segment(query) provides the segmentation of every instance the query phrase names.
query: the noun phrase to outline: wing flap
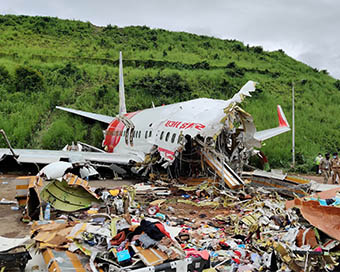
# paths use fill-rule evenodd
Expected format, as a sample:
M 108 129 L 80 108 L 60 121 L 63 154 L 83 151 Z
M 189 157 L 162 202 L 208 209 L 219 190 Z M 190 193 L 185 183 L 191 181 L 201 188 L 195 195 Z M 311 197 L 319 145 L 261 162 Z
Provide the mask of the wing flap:
M 88 112 L 83 111 L 79 110 L 76 110 L 68 108 L 57 106 L 55 107 L 60 110 L 61 110 L 78 115 L 91 119 L 102 122 L 108 124 L 109 124 L 113 121 L 114 117 L 109 116 L 105 115 Z

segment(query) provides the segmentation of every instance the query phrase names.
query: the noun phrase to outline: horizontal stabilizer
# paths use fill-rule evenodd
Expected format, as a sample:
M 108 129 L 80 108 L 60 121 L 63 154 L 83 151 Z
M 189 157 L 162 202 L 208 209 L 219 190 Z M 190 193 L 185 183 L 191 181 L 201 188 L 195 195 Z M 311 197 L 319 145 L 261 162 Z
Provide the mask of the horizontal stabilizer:
M 256 140 L 263 141 L 283 133 L 290 131 L 290 127 L 288 122 L 282 109 L 280 105 L 278 105 L 277 108 L 279 122 L 279 126 L 278 127 L 265 130 L 259 131 L 254 134 L 254 137 Z
M 102 122 L 108 124 L 109 124 L 113 121 L 114 117 L 104 115 L 88 112 L 83 111 L 79 110 L 76 110 L 68 108 L 57 106 L 56 107 L 56 108 L 64 111 L 68 112 L 85 117 L 91 119 Z

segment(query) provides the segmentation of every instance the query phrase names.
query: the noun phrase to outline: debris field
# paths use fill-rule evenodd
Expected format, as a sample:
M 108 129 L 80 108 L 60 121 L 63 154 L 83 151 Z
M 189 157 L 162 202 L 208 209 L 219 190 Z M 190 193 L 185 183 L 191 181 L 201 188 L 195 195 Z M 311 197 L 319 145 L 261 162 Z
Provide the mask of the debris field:
M 339 257 L 340 197 L 336 188 L 318 193 L 307 193 L 303 196 L 289 197 L 279 192 L 252 185 L 251 181 L 245 183 L 244 187 L 235 190 L 224 187 L 210 179 L 194 185 L 182 184 L 177 182 L 156 180 L 142 183 L 117 186 L 112 182 L 103 187 L 91 185 L 91 181 L 87 181 L 73 174 L 69 173 L 58 178 L 37 176 L 21 177 L 16 178 L 16 199 L 3 198 L 0 204 L 21 219 L 24 232 L 19 232 L 17 237 L 0 237 L 0 265 L 4 271 L 15 268 L 30 271 L 208 271 L 339 271 Z

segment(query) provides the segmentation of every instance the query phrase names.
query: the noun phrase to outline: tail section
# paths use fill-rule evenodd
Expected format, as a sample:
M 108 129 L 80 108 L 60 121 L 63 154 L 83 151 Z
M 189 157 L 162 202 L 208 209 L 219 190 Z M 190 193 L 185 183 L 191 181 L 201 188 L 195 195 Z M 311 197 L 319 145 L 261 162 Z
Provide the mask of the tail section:
M 279 121 L 279 127 L 289 127 L 289 124 L 282 109 L 280 105 L 277 105 L 277 109 Z
M 290 127 L 288 122 L 282 109 L 280 105 L 278 105 L 277 108 L 278 117 L 279 121 L 279 126 L 275 128 L 259 131 L 255 132 L 254 137 L 256 140 L 263 141 L 283 133 L 290 131 Z
M 119 63 L 119 116 L 124 116 L 122 115 L 126 114 L 125 96 L 124 82 L 123 75 L 123 70 L 122 57 L 122 53 L 120 50 Z

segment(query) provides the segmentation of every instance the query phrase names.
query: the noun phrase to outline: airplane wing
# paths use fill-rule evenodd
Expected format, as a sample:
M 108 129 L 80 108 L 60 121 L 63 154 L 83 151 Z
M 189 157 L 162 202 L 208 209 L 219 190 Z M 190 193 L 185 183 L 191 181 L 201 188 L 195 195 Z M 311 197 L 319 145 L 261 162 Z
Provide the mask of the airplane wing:
M 14 153 L 18 156 L 17 161 L 20 163 L 26 163 L 47 164 L 58 161 L 67 161 L 72 163 L 81 162 L 104 163 L 109 163 L 123 165 L 127 165 L 130 161 L 141 162 L 144 160 L 137 154 L 130 153 L 124 154 L 118 154 L 102 152 L 92 152 L 70 151 L 48 150 L 26 149 L 14 149 Z M 0 149 L 0 161 L 4 159 L 8 156 L 13 157 L 13 155 L 9 149 Z
M 56 107 L 56 108 L 64 111 L 72 113 L 78 115 L 95 120 L 104 123 L 109 124 L 113 121 L 114 117 L 88 112 L 82 111 L 80 110 L 76 110 L 68 108 L 57 106 Z
M 290 127 L 288 122 L 280 105 L 278 105 L 277 108 L 278 115 L 279 121 L 279 125 L 278 127 L 260 131 L 256 132 L 255 131 L 254 138 L 257 140 L 262 141 L 266 140 L 270 138 L 286 132 L 290 130 Z

